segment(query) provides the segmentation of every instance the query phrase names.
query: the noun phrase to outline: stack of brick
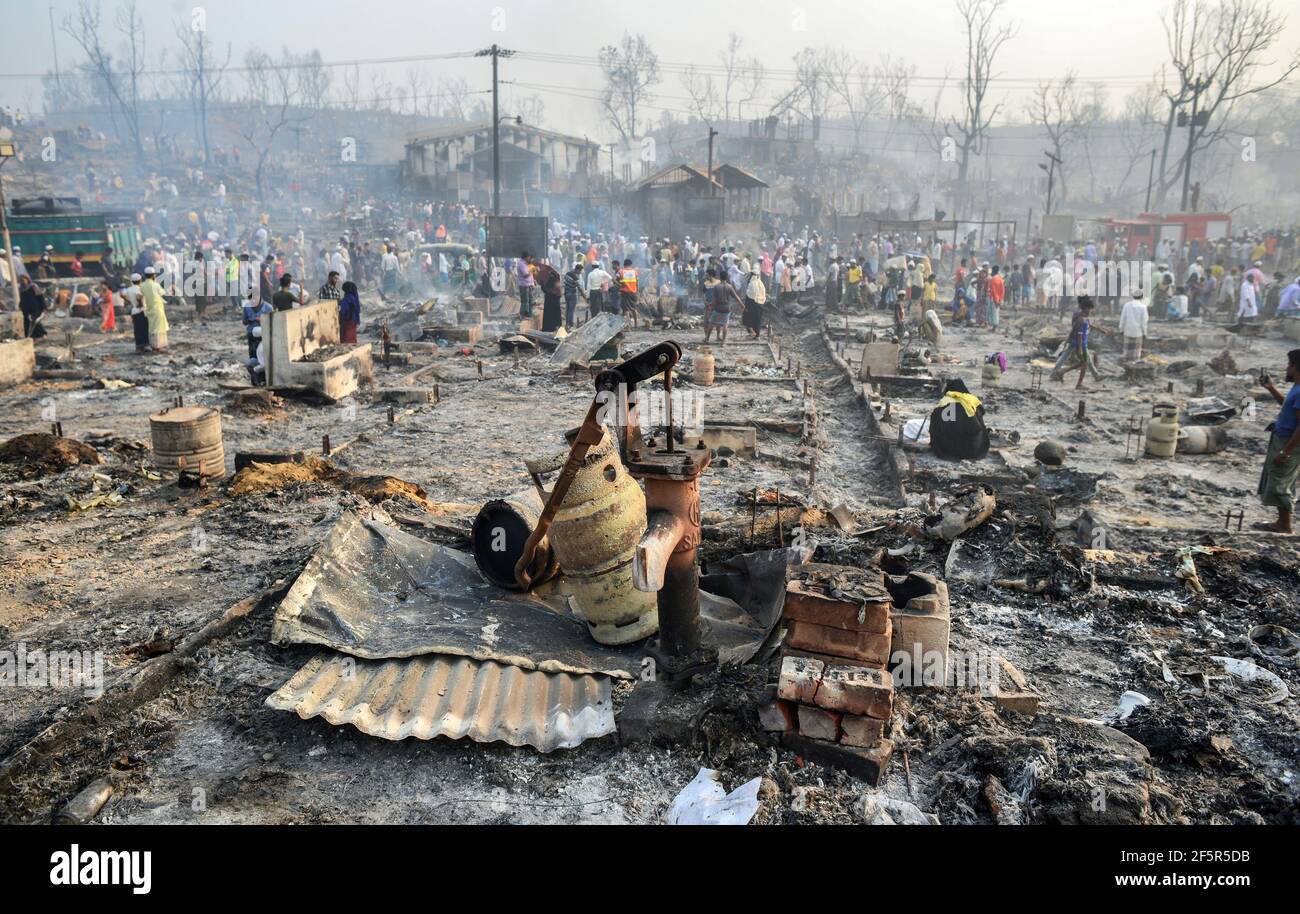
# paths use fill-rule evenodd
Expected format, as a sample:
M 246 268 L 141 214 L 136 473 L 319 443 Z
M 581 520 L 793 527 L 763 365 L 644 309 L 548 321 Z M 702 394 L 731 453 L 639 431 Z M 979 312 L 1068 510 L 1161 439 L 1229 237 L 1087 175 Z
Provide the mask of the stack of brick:
M 784 744 L 815 761 L 844 768 L 875 784 L 881 781 L 894 744 L 887 738 L 894 693 L 893 680 L 887 671 L 892 641 L 891 600 L 879 569 L 807 564 L 792 570 L 794 576 L 788 583 L 783 617 L 787 628 L 777 691 L 760 709 L 760 720 L 766 730 L 781 732 Z

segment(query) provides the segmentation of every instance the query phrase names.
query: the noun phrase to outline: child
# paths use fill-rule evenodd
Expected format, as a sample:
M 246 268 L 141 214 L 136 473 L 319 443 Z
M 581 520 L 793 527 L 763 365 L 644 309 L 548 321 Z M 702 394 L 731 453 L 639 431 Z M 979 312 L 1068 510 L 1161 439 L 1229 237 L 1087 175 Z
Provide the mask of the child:
M 149 322 L 145 312 L 142 298 L 138 295 L 133 299 L 131 316 L 136 354 L 143 354 L 152 351 L 149 338 Z

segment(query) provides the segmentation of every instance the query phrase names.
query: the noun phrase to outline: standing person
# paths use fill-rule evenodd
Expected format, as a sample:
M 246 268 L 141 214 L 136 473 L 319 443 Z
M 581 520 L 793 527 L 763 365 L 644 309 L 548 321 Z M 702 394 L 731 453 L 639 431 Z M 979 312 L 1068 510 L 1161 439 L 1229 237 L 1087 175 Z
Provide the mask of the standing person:
M 569 270 L 565 272 L 563 279 L 563 289 L 565 305 L 565 330 L 572 330 L 575 325 L 577 301 L 580 295 L 586 298 L 583 291 L 582 262 L 579 257 L 572 265 Z
M 291 274 L 285 273 L 280 278 L 279 283 L 280 289 L 271 297 L 271 303 L 275 311 L 285 311 L 290 310 L 303 304 L 303 295 L 301 291 L 296 295 L 291 288 L 293 280 Z
M 827 313 L 838 311 L 842 294 L 842 270 L 840 258 L 836 256 L 831 258 L 827 270 L 825 297 L 825 304 Z
M 745 292 L 744 311 L 742 317 L 742 322 L 748 333 L 756 340 L 760 338 L 764 317 L 763 313 L 766 300 L 766 291 L 761 275 L 761 267 L 756 263 L 752 266 Z
M 589 303 L 589 316 L 594 317 L 606 309 L 605 300 L 605 294 L 613 277 L 603 268 L 599 262 L 594 262 L 586 277 L 587 299 Z
M 999 327 L 1000 308 L 1005 296 L 1005 282 L 1003 277 L 1000 273 L 1000 266 L 994 264 L 991 269 L 991 274 L 988 280 L 986 311 L 986 321 L 991 329 L 995 330 Z
M 712 290 L 713 299 L 707 320 L 708 325 L 716 329 L 718 342 L 721 346 L 726 344 L 727 329 L 734 306 L 744 306 L 736 290 L 726 278 L 719 277 L 719 280 Z M 706 326 L 706 342 L 708 329 Z
M 536 283 L 531 254 L 524 250 L 520 257 L 515 263 L 515 277 L 519 293 L 520 303 L 519 317 L 524 318 L 530 317 L 532 313 L 532 296 Z
M 1285 397 L 1276 387 L 1266 373 L 1260 378 L 1264 387 L 1281 406 L 1278 417 L 1268 428 L 1271 434 L 1258 489 L 1262 504 L 1276 508 L 1278 513 L 1277 521 L 1269 525 L 1256 525 L 1267 531 L 1286 534 L 1291 534 L 1296 481 L 1300 473 L 1300 348 L 1288 351 L 1285 377 L 1292 385 Z
M 349 281 L 342 284 L 342 296 L 339 302 L 340 343 L 357 343 L 357 335 L 361 314 L 361 309 L 358 289 L 355 283 Z
M 846 275 L 846 299 L 856 306 L 862 306 L 862 293 L 863 271 L 856 260 L 850 259 Z
M 1119 328 L 1124 340 L 1124 360 L 1135 361 L 1141 359 L 1144 341 L 1147 334 L 1149 317 L 1147 306 L 1142 300 L 1143 292 L 1139 289 L 1133 289 L 1131 298 L 1122 308 L 1119 320 Z
M 619 300 L 621 312 L 626 316 L 631 315 L 634 328 L 638 327 L 638 311 L 637 307 L 638 293 L 638 275 L 630 258 L 625 258 L 618 277 L 619 289 Z
M 150 351 L 149 342 L 149 329 L 148 318 L 145 312 L 143 298 L 139 293 L 139 274 L 132 273 L 132 277 L 135 284 L 129 288 L 134 289 L 136 294 L 129 299 L 132 306 L 130 312 L 136 354 L 143 354 Z
M 153 267 L 146 267 L 144 279 L 140 285 L 141 300 L 148 323 L 149 347 L 153 352 L 165 352 L 168 348 L 168 338 L 169 324 L 166 313 L 165 300 L 162 289 L 155 278 L 156 272 Z
M 401 270 L 400 260 L 391 246 L 386 244 L 381 255 L 381 288 L 382 296 L 386 299 L 391 295 L 396 295 L 398 291 L 398 281 Z M 344 272 L 341 268 L 341 263 L 335 262 L 334 267 L 342 276 Z M 341 262 L 341 255 L 338 255 L 337 260 Z
M 345 293 L 340 281 L 339 273 L 331 270 L 328 274 L 326 282 L 319 288 L 317 298 L 321 300 L 325 300 L 336 301 L 341 299 Z
M 242 303 L 242 299 L 240 287 L 240 262 L 231 249 L 226 247 L 225 252 L 224 271 L 226 296 L 233 309 L 238 309 Z
M 563 281 L 556 269 L 546 262 L 542 262 L 537 265 L 537 283 L 543 294 L 543 311 L 541 328 L 543 332 L 556 332 L 563 324 L 563 317 L 561 309 L 561 298 L 563 290 Z
M 107 281 L 99 283 L 99 304 L 101 312 L 101 332 L 107 333 L 112 332 L 116 329 L 114 304 L 113 294 Z
M 23 273 L 19 276 L 20 290 L 20 310 L 23 316 L 24 330 L 24 336 L 34 339 L 43 338 L 47 332 L 40 320 L 46 309 L 44 293 L 28 274 Z
M 1236 315 L 1238 324 L 1252 323 L 1258 315 L 1258 307 L 1256 286 L 1250 277 L 1246 276 L 1240 282 L 1239 303 Z

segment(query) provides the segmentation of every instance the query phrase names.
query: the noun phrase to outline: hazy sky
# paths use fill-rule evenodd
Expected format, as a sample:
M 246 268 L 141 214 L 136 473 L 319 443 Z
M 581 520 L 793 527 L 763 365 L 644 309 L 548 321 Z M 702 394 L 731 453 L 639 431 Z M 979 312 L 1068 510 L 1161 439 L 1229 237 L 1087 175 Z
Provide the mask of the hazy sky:
M 192 0 L 138 0 L 147 23 L 151 68 L 165 47 L 174 66 L 174 21 L 189 21 L 195 6 L 204 6 L 209 31 L 218 47 L 232 46 L 236 63 L 252 44 L 276 52 L 284 44 L 296 51 L 319 50 L 326 61 L 429 55 L 478 49 L 494 42 L 516 50 L 593 58 L 600 45 L 616 41 L 626 31 L 644 33 L 666 68 L 651 115 L 666 107 L 687 112 L 678 70 L 691 62 L 712 64 L 731 30 L 744 37 L 744 53 L 759 55 L 769 70 L 768 91 L 774 97 L 788 89 L 792 55 L 804 46 L 843 45 L 873 63 L 884 52 L 903 57 L 918 67 L 912 95 L 928 106 L 945 69 L 955 77 L 963 65 L 965 40 L 952 0 L 912 0 L 890 3 L 838 0 L 723 2 L 604 3 L 591 0 L 499 0 L 348 2 L 341 0 L 226 0 L 199 5 Z M 1105 81 L 1115 106 L 1130 89 L 1150 76 L 1166 56 L 1160 17 L 1168 0 L 1007 0 L 1002 17 L 1018 26 L 1017 37 L 1005 46 L 998 60 L 995 100 L 1007 99 L 1007 115 L 1022 119 L 1026 87 L 1074 69 L 1082 81 Z M 528 86 L 504 86 L 503 112 L 511 111 L 511 92 L 541 95 L 546 105 L 546 127 L 607 139 L 609 132 L 591 99 L 600 89 L 600 71 L 590 63 L 547 63 L 517 59 L 503 62 L 501 76 Z M 52 69 L 49 11 L 52 6 L 59 63 L 66 70 L 82 60 L 82 52 L 59 26 L 76 5 L 70 0 L 47 4 L 6 0 L 1 74 L 36 74 Z M 461 75 L 477 90 L 489 88 L 489 63 L 482 58 L 384 65 L 389 79 L 404 84 L 410 66 L 423 66 L 429 77 Z M 39 109 L 39 87 L 33 79 L 0 78 L 0 102 Z M 1289 12 L 1285 42 L 1272 57 L 1279 60 L 1300 46 L 1300 2 L 1275 0 L 1275 6 Z M 106 23 L 120 0 L 102 0 Z M 363 94 L 371 94 L 369 71 L 374 65 L 362 69 Z M 1300 84 L 1285 89 L 1285 98 L 1300 97 Z M 119 36 L 106 29 L 109 48 L 118 46 Z M 756 104 L 746 115 L 761 113 Z

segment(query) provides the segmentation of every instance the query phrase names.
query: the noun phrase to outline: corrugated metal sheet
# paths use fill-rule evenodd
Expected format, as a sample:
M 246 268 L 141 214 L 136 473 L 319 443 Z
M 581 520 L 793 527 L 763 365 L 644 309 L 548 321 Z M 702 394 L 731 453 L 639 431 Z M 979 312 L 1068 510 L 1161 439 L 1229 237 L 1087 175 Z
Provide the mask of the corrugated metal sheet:
M 615 731 L 610 678 L 602 676 L 548 673 L 464 657 L 433 655 L 370 662 L 339 654 L 320 654 L 311 660 L 265 702 L 269 707 L 298 713 L 303 719 L 320 716 L 333 725 L 350 724 L 368 734 L 392 740 L 445 736 L 456 740 L 467 736 L 478 742 L 503 741 L 513 746 L 529 745 L 543 752 L 572 747 Z

